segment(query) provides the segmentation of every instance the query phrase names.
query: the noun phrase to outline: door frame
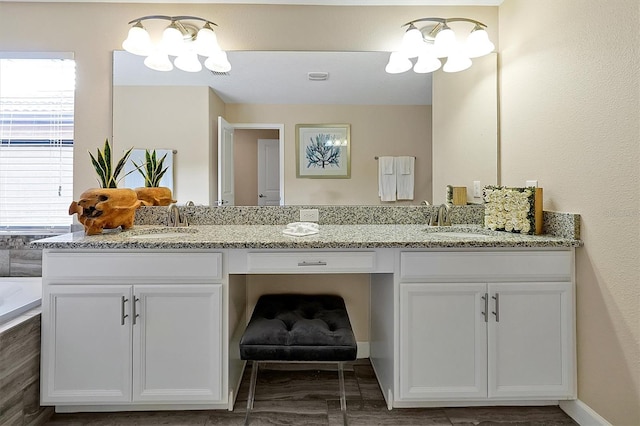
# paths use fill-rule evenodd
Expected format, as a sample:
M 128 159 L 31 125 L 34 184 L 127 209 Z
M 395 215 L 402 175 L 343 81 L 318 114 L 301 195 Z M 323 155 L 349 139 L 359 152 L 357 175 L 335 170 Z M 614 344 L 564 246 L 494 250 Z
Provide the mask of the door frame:
M 284 178 L 284 124 L 278 123 L 229 123 L 236 129 L 260 130 L 269 129 L 274 129 L 279 131 L 279 167 L 280 173 L 279 171 L 280 206 L 285 205 Z

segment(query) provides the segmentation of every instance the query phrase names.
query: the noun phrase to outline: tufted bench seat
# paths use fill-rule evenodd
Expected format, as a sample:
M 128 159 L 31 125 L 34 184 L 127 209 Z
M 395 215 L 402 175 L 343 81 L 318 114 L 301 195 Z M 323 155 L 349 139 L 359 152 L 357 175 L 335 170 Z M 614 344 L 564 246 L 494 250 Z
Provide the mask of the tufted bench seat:
M 242 360 L 252 360 L 253 364 L 245 424 L 248 424 L 249 414 L 253 404 L 258 370 L 261 362 L 270 361 L 337 362 L 341 395 L 341 407 L 346 425 L 346 403 L 343 373 L 343 362 L 356 360 L 357 346 L 344 301 L 340 296 L 325 295 L 274 294 L 261 296 L 256 305 L 249 323 L 240 341 L 240 354 Z

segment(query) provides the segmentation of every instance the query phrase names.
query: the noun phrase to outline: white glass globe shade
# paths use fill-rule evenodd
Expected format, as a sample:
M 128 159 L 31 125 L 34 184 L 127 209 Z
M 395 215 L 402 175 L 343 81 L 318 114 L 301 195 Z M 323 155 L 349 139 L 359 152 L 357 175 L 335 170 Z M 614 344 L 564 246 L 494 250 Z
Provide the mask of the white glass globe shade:
M 448 56 L 447 61 L 443 67 L 443 71 L 450 73 L 462 71 L 468 69 L 472 64 L 471 60 L 460 48 L 456 49 Z
M 411 25 L 404 35 L 402 41 L 401 50 L 407 58 L 414 58 L 418 56 L 420 51 L 422 47 L 425 43 L 421 32 L 415 26 Z
M 448 57 L 454 48 L 457 42 L 455 33 L 447 25 L 441 30 L 439 31 L 435 38 L 434 43 L 435 55 L 439 58 Z
M 483 56 L 488 54 L 492 52 L 495 48 L 494 44 L 490 41 L 487 32 L 483 29 L 476 29 L 471 32 L 468 37 L 466 41 L 466 52 L 469 58 L 474 58 Z
M 202 56 L 211 56 L 214 52 L 222 50 L 221 49 L 217 41 L 217 37 L 215 33 L 208 24 L 198 31 L 197 36 L 195 40 L 195 48 L 197 53 Z
M 129 30 L 127 39 L 122 43 L 122 47 L 127 51 L 131 53 L 136 55 L 147 56 L 151 51 L 152 45 L 150 39 L 149 33 L 140 25 L 138 27 L 137 23 L 136 26 L 134 26 Z
M 172 56 L 178 56 L 184 52 L 185 46 L 183 35 L 181 31 L 173 23 L 166 28 L 163 32 L 161 44 L 164 51 L 168 54 Z
M 179 69 L 188 72 L 198 72 L 202 70 L 202 66 L 195 51 L 188 51 L 185 52 L 174 60 L 174 65 Z
M 169 59 L 166 53 L 160 51 L 156 51 L 145 59 L 144 63 L 147 67 L 157 71 L 169 71 L 173 70 L 173 65 Z
M 408 71 L 413 65 L 411 61 L 405 56 L 403 52 L 392 52 L 390 55 L 389 61 L 385 68 L 386 73 L 395 74 L 402 73 Z
M 231 70 L 231 65 L 227 58 L 226 52 L 222 51 L 219 51 L 210 56 L 206 59 L 204 64 L 206 68 L 210 70 L 215 72 L 219 72 L 223 73 Z
M 412 70 L 417 73 L 428 73 L 433 72 L 437 70 L 441 67 L 441 61 L 432 54 L 421 54 L 418 58 L 418 60 Z

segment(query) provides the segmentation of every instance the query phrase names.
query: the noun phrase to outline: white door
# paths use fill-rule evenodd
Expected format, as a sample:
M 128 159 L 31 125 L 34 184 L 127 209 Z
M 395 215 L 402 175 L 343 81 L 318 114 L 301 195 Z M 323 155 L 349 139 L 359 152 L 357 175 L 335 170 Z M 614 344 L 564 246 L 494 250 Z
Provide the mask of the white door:
M 275 206 L 280 205 L 280 188 L 279 139 L 258 139 L 258 206 Z
M 234 126 L 226 121 L 223 117 L 219 116 L 218 119 L 218 205 L 227 206 L 232 206 L 235 204 L 234 195 L 234 159 L 233 148 Z
M 417 284 L 400 284 L 400 397 L 404 400 L 411 400 L 465 398 L 482 398 L 487 396 L 486 367 L 486 326 L 484 313 L 485 308 L 484 299 L 487 284 L 481 283 L 460 284 L 456 283 L 419 283 Z
M 176 402 L 220 402 L 222 393 L 221 288 L 221 284 L 201 285 L 179 284 L 181 285 L 146 286 L 135 286 L 134 291 L 136 299 L 136 311 L 139 315 L 134 326 L 134 356 L 133 401 Z
M 48 293 L 44 295 L 51 303 L 43 303 L 43 318 L 48 318 L 48 327 L 43 329 L 43 352 L 42 403 L 102 403 L 131 402 L 131 388 L 131 286 L 113 285 L 57 285 L 48 287 Z
M 574 392 L 572 379 L 574 366 L 573 357 L 573 302 L 570 282 L 537 282 L 533 283 L 518 283 L 488 284 L 492 313 L 488 328 L 489 354 L 489 397 L 572 397 Z

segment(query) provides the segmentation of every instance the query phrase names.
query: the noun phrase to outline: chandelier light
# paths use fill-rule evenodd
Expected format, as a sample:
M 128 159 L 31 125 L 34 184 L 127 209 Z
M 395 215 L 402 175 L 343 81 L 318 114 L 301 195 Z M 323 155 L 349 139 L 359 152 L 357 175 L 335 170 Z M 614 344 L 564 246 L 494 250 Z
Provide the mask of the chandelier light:
M 170 71 L 175 67 L 186 72 L 198 72 L 202 70 L 202 64 L 198 56 L 206 57 L 203 65 L 211 71 L 224 73 L 230 71 L 231 67 L 226 54 L 220 47 L 212 27 L 218 25 L 213 22 L 196 16 L 178 16 L 150 15 L 131 20 L 129 24 L 133 24 L 128 33 L 127 39 L 121 45 L 127 51 L 136 55 L 145 56 L 144 64 L 149 68 L 159 71 Z M 169 25 L 164 29 L 160 42 L 153 43 L 149 34 L 141 23 L 147 20 L 165 20 L 170 21 Z M 175 57 L 172 64 L 170 56 Z M 200 27 L 192 22 L 197 21 Z
M 469 68 L 472 64 L 471 59 L 487 55 L 493 51 L 495 47 L 488 37 L 485 24 L 468 18 L 420 18 L 407 23 L 401 26 L 407 28 L 398 51 L 392 52 L 385 70 L 392 74 L 405 72 L 412 68 L 417 73 L 427 73 L 435 71 L 442 66 L 441 59 L 447 59 L 443 67 L 443 72 L 458 72 Z M 465 40 L 460 40 L 448 24 L 455 22 L 465 22 L 474 25 Z M 419 29 L 416 24 L 425 22 L 430 24 Z M 415 65 L 410 59 L 417 58 Z

